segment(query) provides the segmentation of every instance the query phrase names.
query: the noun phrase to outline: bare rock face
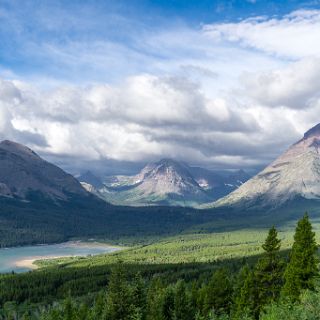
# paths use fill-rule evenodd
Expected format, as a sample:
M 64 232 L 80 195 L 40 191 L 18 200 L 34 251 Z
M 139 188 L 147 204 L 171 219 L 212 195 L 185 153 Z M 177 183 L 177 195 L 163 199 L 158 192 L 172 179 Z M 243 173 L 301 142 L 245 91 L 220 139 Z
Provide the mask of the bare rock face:
M 68 174 L 56 166 L 44 160 L 33 151 L 25 146 L 11 141 L 5 140 L 0 143 L 0 195 L 5 196 L 12 196 L 20 198 L 26 198 L 32 192 L 39 192 L 48 197 L 54 199 L 61 199 L 66 200 L 69 194 L 87 195 L 87 193 L 76 179 L 72 175 Z
M 283 154 L 267 167 L 253 178 L 249 180 L 232 193 L 214 203 L 214 206 L 243 206 L 247 207 L 255 206 L 258 202 L 261 207 L 278 207 L 298 197 L 315 200 L 320 199 L 320 123 L 305 133 L 303 138 L 293 145 Z
M 98 193 L 96 193 L 97 190 L 90 191 L 95 193 L 105 200 L 114 204 L 121 205 L 143 206 L 146 205 L 167 205 L 190 206 L 194 206 L 204 202 L 210 201 L 210 198 L 204 189 L 202 189 L 190 173 L 187 166 L 171 159 L 163 159 L 158 162 L 147 164 L 137 175 L 131 176 L 116 176 L 104 182 L 104 187 L 98 189 Z
M 152 168 L 149 164 L 149 171 L 143 170 L 145 171 L 143 179 L 141 183 L 138 188 L 145 193 L 152 194 L 164 195 L 169 194 L 175 194 L 183 196 L 186 195 L 194 195 L 205 196 L 205 195 L 186 167 L 177 162 L 170 159 L 164 159 L 155 164 Z
M 228 194 L 248 179 L 246 173 L 242 171 L 222 174 L 198 167 L 191 167 L 184 163 L 169 159 L 163 159 L 157 162 L 148 164 L 137 174 L 133 176 L 117 176 L 107 177 L 103 180 L 102 187 L 97 177 L 87 173 L 78 178 L 86 190 L 113 204 L 120 205 L 144 206 L 155 205 L 191 206 L 197 207 L 205 203 L 210 203 L 216 199 Z

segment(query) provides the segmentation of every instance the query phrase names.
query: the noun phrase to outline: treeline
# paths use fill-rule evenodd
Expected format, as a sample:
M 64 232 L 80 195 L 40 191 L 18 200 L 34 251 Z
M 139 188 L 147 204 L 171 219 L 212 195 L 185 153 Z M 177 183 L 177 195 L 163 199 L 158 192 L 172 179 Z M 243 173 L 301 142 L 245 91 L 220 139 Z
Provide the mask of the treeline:
M 264 253 L 254 265 L 244 265 L 237 274 L 225 267 L 215 270 L 209 278 L 201 277 L 192 280 L 182 279 L 172 283 L 168 282 L 164 275 L 154 276 L 149 280 L 139 274 L 134 276 L 126 271 L 126 264 L 120 263 L 113 267 L 106 289 L 93 297 L 85 296 L 81 298 L 75 298 L 70 296 L 60 303 L 55 303 L 48 307 L 39 307 L 34 310 L 26 309 L 18 311 L 12 303 L 5 303 L 2 309 L 2 319 L 23 319 L 70 320 L 74 319 L 143 320 L 196 320 L 261 319 L 265 320 L 280 319 L 318 319 L 320 312 L 320 296 L 316 290 L 316 281 L 318 274 L 316 255 L 317 247 L 312 227 L 306 214 L 297 224 L 293 246 L 288 258 L 284 259 L 280 253 L 281 242 L 274 227 L 270 229 L 263 246 Z

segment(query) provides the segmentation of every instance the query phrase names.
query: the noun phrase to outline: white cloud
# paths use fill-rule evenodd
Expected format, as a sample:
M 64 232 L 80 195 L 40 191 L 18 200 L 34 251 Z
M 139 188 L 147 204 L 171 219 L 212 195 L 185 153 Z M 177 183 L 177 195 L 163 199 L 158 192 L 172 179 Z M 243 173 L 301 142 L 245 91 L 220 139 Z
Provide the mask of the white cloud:
M 258 103 L 266 105 L 270 107 L 286 107 L 296 109 L 303 109 L 312 106 L 320 97 L 320 58 L 307 58 L 297 62 L 293 63 L 284 68 L 270 71 L 255 73 L 244 73 L 241 77 L 241 82 L 247 95 L 255 99 Z
M 228 41 L 232 43 L 239 43 L 243 46 L 258 49 L 267 53 L 290 58 L 295 59 L 317 55 L 320 55 L 320 10 L 299 10 L 279 18 L 260 17 L 247 19 L 240 22 L 206 25 L 203 31 L 214 40 L 219 41 Z
M 162 156 L 184 158 L 186 154 L 194 161 L 207 162 L 211 156 L 216 157 L 224 155 L 223 132 L 227 137 L 239 134 L 245 135 L 259 130 L 259 126 L 251 114 L 222 97 L 211 99 L 205 96 L 197 85 L 184 78 L 160 77 L 145 74 L 129 78 L 120 86 L 100 85 L 83 88 L 77 87 L 67 87 L 46 91 L 31 87 L 19 82 L 7 82 L 0 87 L 0 102 L 4 104 L 7 99 L 17 99 L 17 103 L 5 108 L 0 104 L 2 112 L 9 112 L 10 116 L 1 126 L 2 136 L 10 135 L 12 127 L 16 132 L 29 132 L 30 143 L 39 152 L 73 156 L 85 159 L 95 159 L 108 158 L 120 160 L 142 161 L 146 159 L 154 159 Z M 32 135 L 42 136 L 48 145 L 37 144 Z M 227 153 L 230 154 L 231 140 L 227 138 L 228 142 Z M 248 142 L 244 137 L 240 142 L 244 147 Z M 3 90 L 9 83 L 14 90 Z M 238 146 L 236 153 L 244 155 Z M 215 151 L 215 145 L 219 146 Z
M 157 77 L 153 75 L 144 74 L 126 79 L 123 83 L 116 86 L 106 85 L 95 85 L 87 87 L 65 87 L 49 90 L 44 90 L 19 82 L 5 81 L 0 88 L 0 110 L 4 113 L 5 125 L 1 125 L 1 137 L 14 139 L 28 144 L 40 153 L 66 159 L 71 158 L 100 161 L 104 159 L 113 159 L 119 161 L 145 161 L 158 159 L 162 157 L 172 157 L 193 163 L 211 166 L 240 167 L 262 165 L 271 160 L 299 136 L 295 124 L 300 115 L 288 108 L 279 110 L 254 103 L 251 97 L 241 95 L 236 96 L 231 92 L 212 98 L 206 95 L 198 85 L 185 78 L 167 77 Z M 303 115 L 304 123 L 299 129 L 305 130 L 313 120 Z M 7 104 L 8 99 L 17 103 Z

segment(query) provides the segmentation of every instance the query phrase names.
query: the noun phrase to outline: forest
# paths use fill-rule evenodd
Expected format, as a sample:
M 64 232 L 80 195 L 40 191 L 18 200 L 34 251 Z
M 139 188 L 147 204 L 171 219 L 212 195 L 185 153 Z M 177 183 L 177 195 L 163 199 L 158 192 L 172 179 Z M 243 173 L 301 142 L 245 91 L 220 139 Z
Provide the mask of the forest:
M 191 263 L 137 264 L 120 261 L 107 265 L 91 265 L 64 268 L 57 265 L 50 266 L 38 271 L 16 275 L 3 275 L 0 279 L 0 302 L 2 319 L 96 319 L 125 320 L 130 319 L 153 320 L 178 319 L 182 320 L 241 319 L 298 319 L 317 319 L 320 312 L 320 295 L 318 291 L 318 275 L 317 244 L 309 217 L 306 213 L 297 223 L 292 246 L 289 251 L 281 249 L 282 244 L 275 227 L 271 227 L 262 245 L 262 253 L 246 258 L 237 258 L 201 263 L 197 262 Z

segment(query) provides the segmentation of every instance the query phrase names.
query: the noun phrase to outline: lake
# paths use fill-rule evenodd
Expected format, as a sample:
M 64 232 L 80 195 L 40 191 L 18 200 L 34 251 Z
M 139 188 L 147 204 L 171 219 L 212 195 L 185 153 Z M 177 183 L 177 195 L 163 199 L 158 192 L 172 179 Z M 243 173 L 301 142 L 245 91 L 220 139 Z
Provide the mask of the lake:
M 32 263 L 34 260 L 58 257 L 75 256 L 81 256 L 94 255 L 113 252 L 119 250 L 118 248 L 95 242 L 88 242 L 72 241 L 64 243 L 58 244 L 29 246 L 0 249 L 0 273 L 5 273 L 13 271 L 16 272 L 25 272 L 34 269 Z

